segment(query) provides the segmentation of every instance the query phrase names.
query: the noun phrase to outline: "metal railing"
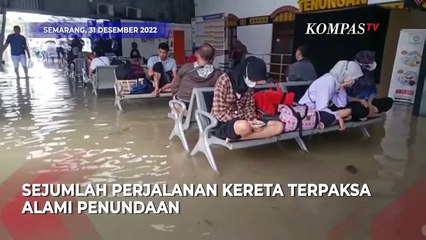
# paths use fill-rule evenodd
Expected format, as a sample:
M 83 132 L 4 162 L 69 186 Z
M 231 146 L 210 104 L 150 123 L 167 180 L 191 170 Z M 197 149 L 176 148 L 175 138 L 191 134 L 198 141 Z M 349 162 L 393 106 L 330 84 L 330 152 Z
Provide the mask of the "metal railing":
M 260 58 L 265 61 L 265 62 L 269 68 L 269 72 L 270 76 L 275 75 L 276 75 L 278 79 L 273 79 L 276 81 L 280 82 L 287 81 L 285 71 L 283 71 L 283 68 L 287 68 L 291 63 L 291 60 L 292 54 L 280 54 L 274 53 L 262 54 L 258 54 L 250 53 L 246 55 L 249 56 L 254 56 Z M 279 68 L 278 72 L 274 71 L 272 68 L 276 69 Z M 279 58 L 279 61 L 277 61 L 277 58 Z

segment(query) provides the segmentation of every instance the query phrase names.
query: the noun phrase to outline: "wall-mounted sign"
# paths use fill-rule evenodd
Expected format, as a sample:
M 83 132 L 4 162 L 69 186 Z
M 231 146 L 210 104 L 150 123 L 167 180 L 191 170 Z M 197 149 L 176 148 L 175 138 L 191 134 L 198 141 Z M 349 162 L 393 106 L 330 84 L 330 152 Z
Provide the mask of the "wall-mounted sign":
M 247 25 L 247 19 L 239 19 L 239 26 L 243 26 Z
M 269 22 L 269 16 L 264 16 L 260 17 L 257 17 L 249 18 L 249 25 L 262 24 L 270 23 Z
M 368 0 L 299 0 L 298 2 L 299 6 L 299 10 L 302 12 L 306 12 L 317 11 L 327 10 L 343 8 L 344 8 L 367 5 L 368 4 Z
M 283 6 L 274 11 L 271 15 L 265 16 L 259 16 L 247 18 L 238 19 L 238 17 L 233 14 L 228 14 L 227 22 L 227 26 L 230 27 L 234 26 L 235 22 L 233 21 L 238 21 L 238 26 L 245 26 L 250 25 L 267 24 L 281 22 L 291 22 L 295 20 L 295 14 L 300 12 L 299 11 L 298 9 L 292 6 Z
M 256 16 L 258 17 L 253 17 L 241 19 L 239 19 L 239 26 L 254 25 L 263 24 L 267 24 L 272 22 L 270 16 Z
M 404 2 L 402 1 L 396 1 L 398 2 L 394 2 L 382 3 L 378 5 L 386 8 L 396 8 L 400 9 L 404 8 Z
M 281 13 L 277 15 L 277 17 L 273 19 L 273 21 L 274 23 L 279 22 L 293 22 L 295 19 L 295 15 L 294 13 L 284 12 L 286 13 Z
M 295 20 L 295 14 L 300 12 L 299 11 L 297 8 L 296 8 L 292 6 L 284 6 L 282 7 L 281 7 L 276 10 L 270 15 L 272 20 L 274 23 L 283 22 L 291 22 Z
M 214 14 L 202 16 L 203 20 L 214 20 L 221 19 L 225 16 L 224 15 L 223 13 L 217 13 L 219 14 Z

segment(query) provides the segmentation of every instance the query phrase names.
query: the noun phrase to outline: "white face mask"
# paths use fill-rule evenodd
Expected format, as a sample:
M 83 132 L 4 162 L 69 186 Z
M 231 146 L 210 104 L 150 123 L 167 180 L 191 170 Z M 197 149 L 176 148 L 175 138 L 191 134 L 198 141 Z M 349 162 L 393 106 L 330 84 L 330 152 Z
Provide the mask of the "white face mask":
M 246 85 L 250 88 L 254 88 L 256 86 L 256 82 L 250 81 L 248 77 L 245 77 L 244 80 Z
M 377 63 L 375 62 L 372 63 L 367 65 L 365 65 L 365 67 L 368 71 L 372 71 L 376 69 L 377 65 Z
M 369 71 L 374 71 L 376 69 L 377 65 L 378 64 L 374 61 L 373 63 L 369 64 L 364 64 L 357 62 L 361 67 L 367 69 Z
M 244 81 L 246 85 L 250 88 L 254 88 L 256 86 L 256 82 L 250 81 L 250 79 L 248 77 L 248 65 L 246 68 L 246 76 L 244 77 Z

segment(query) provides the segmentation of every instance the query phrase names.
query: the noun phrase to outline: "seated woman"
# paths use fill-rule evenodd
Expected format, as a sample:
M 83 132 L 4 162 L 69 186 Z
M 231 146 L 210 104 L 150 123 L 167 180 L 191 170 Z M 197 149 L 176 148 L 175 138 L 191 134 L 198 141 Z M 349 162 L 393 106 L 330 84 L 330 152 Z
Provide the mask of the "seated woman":
M 324 125 L 326 127 L 333 125 L 338 121 L 342 131 L 344 128 L 344 119 L 351 115 L 351 109 L 346 107 L 347 105 L 347 96 L 346 89 L 352 86 L 357 79 L 363 75 L 361 68 L 355 61 L 339 61 L 330 71 L 319 78 L 312 83 L 302 98 L 300 99 L 299 104 L 305 104 L 309 106 L 314 106 L 320 114 L 321 121 Z M 334 104 L 334 108 L 329 108 L 329 104 L 330 100 Z
M 130 57 L 132 60 L 132 65 L 133 63 L 138 64 L 140 65 L 141 59 L 142 58 L 138 49 L 138 46 L 136 42 L 132 42 L 131 44 L 131 48 Z
M 265 84 L 267 77 L 266 65 L 264 61 L 255 57 L 249 57 L 236 67 L 229 72 L 222 74 L 217 81 L 214 88 L 213 106 L 211 113 L 219 122 L 215 130 L 216 136 L 227 141 L 234 140 L 242 140 L 249 139 L 266 138 L 281 134 L 283 131 L 283 123 L 279 121 L 261 121 L 257 119 L 253 89 L 258 84 Z
M 102 66 L 109 66 L 110 64 L 108 57 L 105 57 L 103 51 L 102 52 L 99 48 L 95 48 L 93 51 L 95 58 L 91 61 L 89 69 L 89 76 L 91 76 L 96 73 L 96 68 Z
M 357 53 L 356 57 L 356 61 L 361 67 L 364 75 L 350 88 L 347 91 L 349 103 L 349 106 L 352 110 L 352 119 L 357 121 L 362 120 L 367 120 L 367 118 L 371 118 L 378 117 L 389 110 L 393 104 L 393 99 L 388 97 L 384 98 L 376 98 L 377 92 L 376 84 L 373 70 L 374 71 L 376 67 L 375 56 L 375 52 L 366 50 L 364 50 Z

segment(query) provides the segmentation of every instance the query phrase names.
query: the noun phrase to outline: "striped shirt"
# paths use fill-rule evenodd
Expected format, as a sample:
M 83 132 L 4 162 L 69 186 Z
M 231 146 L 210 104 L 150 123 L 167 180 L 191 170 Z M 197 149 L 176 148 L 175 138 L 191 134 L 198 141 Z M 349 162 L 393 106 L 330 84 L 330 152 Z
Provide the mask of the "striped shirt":
M 253 89 L 250 89 L 238 99 L 233 91 L 231 81 L 226 73 L 225 73 L 220 76 L 215 85 L 214 90 L 213 105 L 211 113 L 217 120 L 221 122 L 225 122 L 229 121 L 233 119 L 241 119 L 250 121 L 256 119 L 255 101 L 253 95 Z

